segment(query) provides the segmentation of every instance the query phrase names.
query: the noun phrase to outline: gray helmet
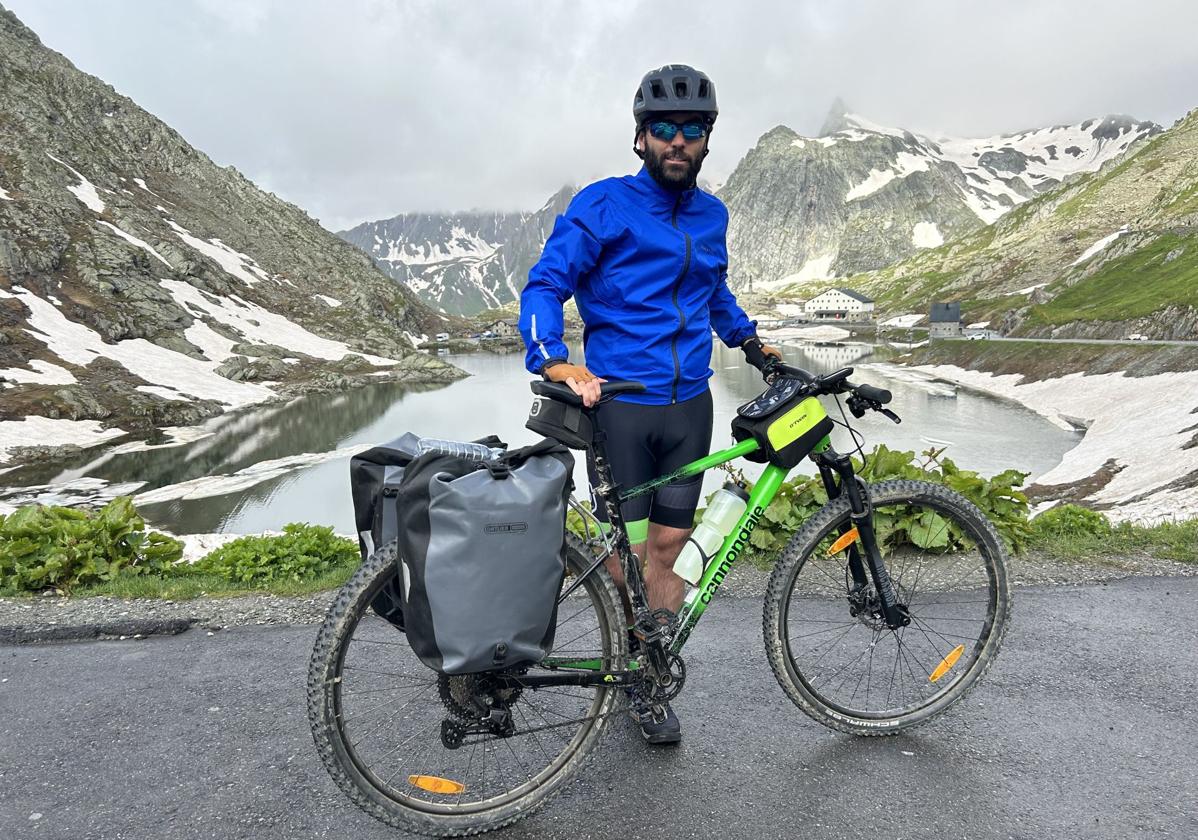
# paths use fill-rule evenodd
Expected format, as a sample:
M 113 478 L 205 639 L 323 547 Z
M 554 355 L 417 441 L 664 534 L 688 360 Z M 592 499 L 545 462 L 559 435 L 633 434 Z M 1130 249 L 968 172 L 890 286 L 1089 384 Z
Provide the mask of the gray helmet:
M 718 114 L 714 85 L 707 75 L 687 65 L 676 64 L 663 66 L 646 74 L 641 81 L 634 98 L 633 113 L 638 129 L 653 113 L 677 111 L 694 111 L 706 114 L 708 123 L 713 124 Z

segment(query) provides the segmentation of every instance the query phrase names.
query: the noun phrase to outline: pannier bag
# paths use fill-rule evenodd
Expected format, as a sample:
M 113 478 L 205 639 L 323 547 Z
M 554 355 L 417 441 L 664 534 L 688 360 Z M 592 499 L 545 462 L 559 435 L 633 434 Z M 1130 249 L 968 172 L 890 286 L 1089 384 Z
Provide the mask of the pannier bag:
M 756 439 L 761 449 L 744 457 L 749 460 L 770 463 L 786 469 L 792 468 L 815 449 L 822 439 L 832 431 L 835 426 L 816 397 L 798 398 L 802 384 L 798 379 L 782 378 L 756 398 L 738 407 L 736 416 L 732 422 L 732 433 L 735 440 Z
M 552 649 L 557 600 L 565 571 L 565 519 L 574 463 L 570 451 L 552 440 L 548 440 L 483 461 L 435 451 L 416 457 L 407 464 L 395 498 L 405 629 L 412 649 L 426 666 L 447 674 L 465 674 L 513 667 L 541 660 Z
M 390 442 L 374 447 L 350 458 L 350 480 L 356 527 L 363 562 L 377 550 L 397 538 L 395 497 L 407 466 L 415 458 L 428 451 L 457 447 L 460 454 L 467 455 L 472 451 L 476 457 L 481 454 L 477 446 L 490 458 L 506 447 L 497 437 L 492 436 L 467 444 L 426 440 L 409 432 Z M 386 585 L 372 603 L 374 611 L 397 627 L 403 630 L 402 599 L 398 577 Z

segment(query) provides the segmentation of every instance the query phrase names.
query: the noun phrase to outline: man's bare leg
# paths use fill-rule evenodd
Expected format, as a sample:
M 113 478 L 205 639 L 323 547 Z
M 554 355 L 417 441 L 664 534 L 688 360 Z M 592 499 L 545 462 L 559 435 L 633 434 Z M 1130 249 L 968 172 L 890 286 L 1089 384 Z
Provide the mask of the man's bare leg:
M 677 528 L 650 522 L 648 537 L 648 559 L 645 570 L 647 597 L 651 609 L 667 608 L 676 614 L 682 605 L 685 589 L 685 581 L 673 572 L 673 565 L 691 533 L 691 528 Z

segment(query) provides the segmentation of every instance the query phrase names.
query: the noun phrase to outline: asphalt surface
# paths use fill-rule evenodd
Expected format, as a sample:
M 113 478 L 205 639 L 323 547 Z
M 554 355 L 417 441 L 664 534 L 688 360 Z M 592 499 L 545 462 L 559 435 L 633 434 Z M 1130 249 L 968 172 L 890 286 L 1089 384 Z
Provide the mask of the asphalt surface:
M 925 727 L 890 739 L 860 739 L 827 731 L 794 708 L 772 678 L 762 648 L 759 599 L 723 599 L 710 609 L 688 644 L 689 683 L 675 705 L 684 726 L 684 743 L 676 748 L 646 748 L 622 716 L 570 790 L 499 836 L 518 838 L 896 838 L 1192 838 L 1198 836 L 1198 679 L 1198 578 L 1138 578 L 1097 585 L 1016 589 L 1013 624 L 993 670 L 965 701 Z M 135 640 L 0 647 L 0 838 L 155 838 L 391 838 L 404 835 L 369 818 L 346 800 L 321 767 L 310 739 L 303 698 L 306 663 L 315 627 L 238 629 Z

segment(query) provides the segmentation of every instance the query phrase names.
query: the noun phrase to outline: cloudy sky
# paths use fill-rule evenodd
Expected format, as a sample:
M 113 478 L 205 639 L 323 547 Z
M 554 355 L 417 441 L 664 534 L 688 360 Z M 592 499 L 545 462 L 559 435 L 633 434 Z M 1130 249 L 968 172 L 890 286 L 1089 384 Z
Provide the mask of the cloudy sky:
M 645 70 L 670 62 L 689 63 L 709 73 L 716 85 L 722 113 L 703 176 L 722 182 L 760 135 L 779 123 L 815 135 L 835 96 L 874 121 L 924 132 L 979 136 L 1121 112 L 1168 125 L 1198 104 L 1198 4 L 1190 0 L 1005 0 L 793 0 L 789 2 L 722 2 L 393 0 L 0 0 L 54 49 L 164 120 L 220 164 L 233 164 L 256 183 L 301 206 L 332 230 L 410 210 L 534 209 L 562 185 L 636 170 L 631 150 L 631 96 Z

